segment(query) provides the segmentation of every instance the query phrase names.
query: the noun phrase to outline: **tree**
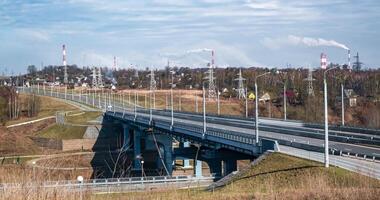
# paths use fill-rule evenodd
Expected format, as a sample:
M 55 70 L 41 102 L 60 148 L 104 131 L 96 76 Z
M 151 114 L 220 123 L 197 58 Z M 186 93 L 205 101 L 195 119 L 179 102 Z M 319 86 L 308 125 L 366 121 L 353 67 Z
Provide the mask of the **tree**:
M 33 75 L 35 75 L 37 71 L 37 68 L 33 65 L 29 65 L 27 68 L 28 74 Z

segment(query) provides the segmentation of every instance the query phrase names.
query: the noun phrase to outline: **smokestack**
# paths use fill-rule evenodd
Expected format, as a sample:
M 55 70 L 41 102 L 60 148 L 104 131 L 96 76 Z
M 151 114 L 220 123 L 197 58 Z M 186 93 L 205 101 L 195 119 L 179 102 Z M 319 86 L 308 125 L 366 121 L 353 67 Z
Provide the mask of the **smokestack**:
M 212 55 L 211 66 L 211 68 L 214 68 L 215 61 L 214 54 L 214 50 L 211 51 Z
M 66 58 L 66 52 L 65 45 L 63 45 L 63 53 L 62 51 L 63 55 L 63 66 L 66 66 L 67 65 Z
M 350 62 L 351 58 L 350 49 L 348 49 L 348 69 L 352 70 L 350 69 L 352 69 L 351 66 L 351 60 Z
M 64 44 L 63 47 L 63 53 L 62 51 L 63 55 L 63 59 L 64 73 L 64 84 L 68 84 L 68 79 L 67 68 L 66 53 L 66 49 Z
M 327 55 L 323 53 L 321 53 L 320 58 L 320 64 L 322 69 L 326 69 L 327 67 Z
M 116 58 L 116 56 L 114 56 L 114 62 L 113 67 L 114 71 L 117 71 Z

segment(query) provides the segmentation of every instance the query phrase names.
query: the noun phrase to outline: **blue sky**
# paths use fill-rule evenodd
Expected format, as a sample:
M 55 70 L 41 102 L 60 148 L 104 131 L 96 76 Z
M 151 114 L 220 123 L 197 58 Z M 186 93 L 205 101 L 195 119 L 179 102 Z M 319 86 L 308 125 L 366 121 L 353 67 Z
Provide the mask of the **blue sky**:
M 380 0 L 320 0 L 316 1 L 296 0 L 149 0 L 145 1 L 111 0 L 106 1 L 84 0 L 32 0 L 0 0 L 0 69 L 16 73 L 25 71 L 27 65 L 32 64 L 39 66 L 42 61 L 45 65 L 52 64 L 57 65 L 62 63 L 61 49 L 62 43 L 67 45 L 67 59 L 69 64 L 88 65 L 113 65 L 113 56 L 117 56 L 118 67 L 138 66 L 140 68 L 165 66 L 167 58 L 179 65 L 186 65 L 194 67 L 204 67 L 210 58 L 210 52 L 186 54 L 188 50 L 202 48 L 214 49 L 216 53 L 216 65 L 221 66 L 253 66 L 282 67 L 289 63 L 293 66 L 319 66 L 319 54 L 324 51 L 328 56 L 329 61 L 342 64 L 347 62 L 347 51 L 342 48 L 325 44 L 334 41 L 351 49 L 352 53 L 359 52 L 366 67 L 379 67 L 380 25 Z M 323 39 L 320 46 L 316 44 L 318 38 Z

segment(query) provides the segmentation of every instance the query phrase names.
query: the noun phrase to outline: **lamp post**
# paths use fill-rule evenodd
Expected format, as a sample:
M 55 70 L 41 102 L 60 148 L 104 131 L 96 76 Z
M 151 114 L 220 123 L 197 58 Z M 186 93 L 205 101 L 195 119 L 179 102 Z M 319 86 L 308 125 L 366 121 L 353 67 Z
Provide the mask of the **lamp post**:
M 203 131 L 202 138 L 204 138 L 207 130 L 206 117 L 206 103 L 205 92 L 205 88 L 204 85 L 202 89 L 203 91 Z
M 171 95 L 170 99 L 171 97 L 171 128 L 173 127 L 174 123 L 174 113 L 173 109 L 174 111 L 173 100 L 173 86 L 174 82 L 173 84 L 174 79 L 173 81 L 174 77 L 173 79 L 174 73 L 174 71 L 171 71 L 171 76 L 172 74 L 171 79 L 171 89 L 170 91 Z
M 245 89 L 245 117 L 248 118 L 248 97 L 247 86 Z
M 220 93 L 218 89 L 217 94 L 217 114 L 220 115 Z
M 287 102 L 286 87 L 286 83 L 285 81 L 283 88 L 283 92 L 284 100 L 283 105 L 284 103 L 284 121 L 288 120 L 287 119 Z
M 328 127 L 328 110 L 327 93 L 327 81 L 326 76 L 328 71 L 338 68 L 336 67 L 332 67 L 334 68 L 327 69 L 324 73 L 324 106 L 325 124 L 325 141 L 324 145 L 325 149 L 325 167 L 328 168 L 329 166 L 329 148 Z
M 135 90 L 135 94 L 134 109 L 134 118 L 136 121 L 137 115 L 137 93 Z
M 256 129 L 255 134 L 256 144 L 260 143 L 259 142 L 259 133 L 258 118 L 259 114 L 258 116 L 258 91 L 257 80 L 258 78 L 266 75 L 270 73 L 271 72 L 267 72 L 265 73 L 264 73 L 260 75 L 255 78 L 255 95 L 256 93 L 255 102 L 255 127 Z

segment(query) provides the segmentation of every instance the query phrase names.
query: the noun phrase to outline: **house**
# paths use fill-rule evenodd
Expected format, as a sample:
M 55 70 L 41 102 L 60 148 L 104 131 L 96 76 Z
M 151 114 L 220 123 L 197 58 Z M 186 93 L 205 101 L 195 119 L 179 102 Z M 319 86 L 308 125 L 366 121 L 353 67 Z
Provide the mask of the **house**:
M 354 89 L 345 89 L 344 92 L 344 104 L 350 107 L 355 107 L 357 104 L 357 99 L 358 95 L 352 90 Z M 340 106 L 341 104 L 341 95 L 337 95 L 339 96 L 336 96 L 336 102 L 337 106 Z
M 358 95 L 352 90 L 354 89 L 345 89 L 344 92 L 344 98 L 345 104 L 349 105 L 351 107 L 355 107 L 357 104 L 357 99 Z
M 269 94 L 267 93 L 266 93 L 259 98 L 260 103 L 262 101 L 266 102 L 271 100 L 271 98 Z

